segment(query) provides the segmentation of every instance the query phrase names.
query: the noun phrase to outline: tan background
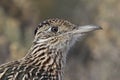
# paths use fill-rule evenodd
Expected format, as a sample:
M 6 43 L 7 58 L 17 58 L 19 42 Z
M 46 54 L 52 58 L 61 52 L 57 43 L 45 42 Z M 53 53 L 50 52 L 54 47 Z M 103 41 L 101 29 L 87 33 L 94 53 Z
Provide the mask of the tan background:
M 32 43 L 34 30 L 37 25 L 41 21 L 48 18 L 61 18 L 66 19 L 76 24 L 82 25 L 91 24 L 99 25 L 103 27 L 103 31 L 97 31 L 91 34 L 86 38 L 82 41 L 78 41 L 76 45 L 71 49 L 70 53 L 67 58 L 67 62 L 65 72 L 65 80 L 120 80 L 120 0 L 0 0 L 0 64 L 10 61 L 18 59 L 22 57 L 26 54 Z

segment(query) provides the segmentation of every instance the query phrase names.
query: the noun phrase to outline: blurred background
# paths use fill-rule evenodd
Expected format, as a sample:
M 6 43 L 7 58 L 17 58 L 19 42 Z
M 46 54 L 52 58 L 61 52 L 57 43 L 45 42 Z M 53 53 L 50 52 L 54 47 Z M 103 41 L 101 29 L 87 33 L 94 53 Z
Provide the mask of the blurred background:
M 44 20 L 50 18 L 59 18 L 66 19 L 73 23 L 80 25 L 95 24 L 103 27 L 103 30 L 97 31 L 91 34 L 86 38 L 81 41 L 78 41 L 75 46 L 71 49 L 70 53 L 68 54 L 66 67 L 65 72 L 65 79 L 63 80 L 120 80 L 120 0 L 0 0 L 0 64 L 10 61 L 22 58 L 28 51 L 30 47 L 32 44 L 34 30 L 39 23 Z

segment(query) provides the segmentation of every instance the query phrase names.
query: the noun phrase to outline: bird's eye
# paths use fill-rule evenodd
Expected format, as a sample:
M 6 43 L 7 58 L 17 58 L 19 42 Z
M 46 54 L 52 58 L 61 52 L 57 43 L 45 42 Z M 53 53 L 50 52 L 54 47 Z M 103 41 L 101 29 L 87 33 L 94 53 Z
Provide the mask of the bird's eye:
M 58 27 L 52 27 L 51 30 L 53 32 L 57 32 L 58 31 Z

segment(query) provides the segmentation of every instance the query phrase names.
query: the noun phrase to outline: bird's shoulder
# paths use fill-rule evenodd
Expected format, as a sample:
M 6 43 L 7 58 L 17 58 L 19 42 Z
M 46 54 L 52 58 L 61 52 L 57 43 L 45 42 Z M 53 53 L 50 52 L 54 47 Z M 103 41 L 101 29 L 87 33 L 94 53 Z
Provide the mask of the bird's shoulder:
M 11 75 L 15 74 L 16 70 L 17 72 L 17 68 L 20 64 L 20 61 L 11 61 L 13 62 L 9 62 L 1 65 L 0 68 L 0 79 L 3 79 L 1 78 L 6 79 L 4 77 L 7 76 L 6 78 L 7 79 L 9 80 L 7 77 L 10 77 L 8 78 L 13 77 Z
M 38 79 L 42 77 L 42 75 L 40 74 L 44 73 L 45 75 L 44 70 L 40 69 L 38 66 L 30 65 L 29 65 L 22 60 L 17 60 L 19 61 L 14 61 L 4 64 L 0 66 L 0 80 L 14 80 L 12 79 L 16 80 L 20 80 L 25 79 L 33 80 L 33 78 Z
M 8 67 L 15 66 L 16 66 L 20 64 L 20 61 L 13 61 L 0 65 L 0 70 Z

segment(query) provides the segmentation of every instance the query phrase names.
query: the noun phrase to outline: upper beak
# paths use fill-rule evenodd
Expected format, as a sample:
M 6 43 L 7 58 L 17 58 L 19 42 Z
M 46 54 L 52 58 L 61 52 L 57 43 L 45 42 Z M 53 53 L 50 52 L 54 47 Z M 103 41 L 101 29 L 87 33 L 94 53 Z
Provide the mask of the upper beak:
M 76 34 L 77 32 L 79 34 L 91 32 L 97 30 L 101 30 L 103 28 L 99 26 L 90 25 L 86 25 L 84 26 L 80 26 L 75 30 L 72 32 Z

